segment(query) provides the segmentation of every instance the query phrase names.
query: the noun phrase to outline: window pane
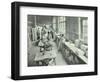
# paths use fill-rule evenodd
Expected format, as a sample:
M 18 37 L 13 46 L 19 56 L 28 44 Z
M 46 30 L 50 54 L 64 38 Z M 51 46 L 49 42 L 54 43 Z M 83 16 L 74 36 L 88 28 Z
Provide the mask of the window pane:
M 84 43 L 86 43 L 87 45 L 88 39 L 88 28 L 87 19 L 83 19 L 82 24 L 83 31 L 82 29 L 83 33 L 83 39 Z

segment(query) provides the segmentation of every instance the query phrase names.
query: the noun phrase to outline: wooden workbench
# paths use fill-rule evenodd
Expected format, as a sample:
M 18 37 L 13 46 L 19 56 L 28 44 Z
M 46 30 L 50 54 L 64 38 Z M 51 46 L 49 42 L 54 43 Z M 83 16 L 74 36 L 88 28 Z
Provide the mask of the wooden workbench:
M 75 45 L 69 42 L 64 42 L 64 43 L 75 55 L 83 61 L 83 62 L 88 63 L 88 60 L 84 55 L 85 52 L 80 49 L 76 47 L 75 46 Z

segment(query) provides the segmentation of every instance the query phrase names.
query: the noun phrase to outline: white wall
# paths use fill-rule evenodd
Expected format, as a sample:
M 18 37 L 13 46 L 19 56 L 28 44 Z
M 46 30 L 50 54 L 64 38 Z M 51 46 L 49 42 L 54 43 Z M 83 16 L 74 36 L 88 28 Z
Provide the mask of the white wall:
M 11 2 L 13 2 L 13 0 L 1 0 L 0 3 L 0 82 L 12 82 L 14 81 L 10 79 L 10 73 L 11 67 L 10 69 L 11 63 L 11 35 L 10 37 L 11 33 Z M 97 9 L 100 10 L 100 5 L 100 0 L 19 0 L 22 1 L 37 2 L 46 3 L 50 3 L 65 4 L 80 5 L 96 6 L 98 6 L 99 9 Z M 72 81 L 77 82 L 88 82 L 86 81 L 90 82 L 92 81 L 99 82 L 100 76 L 100 75 L 96 76 L 91 76 L 77 77 L 73 77 L 61 78 L 45 79 L 34 80 L 34 82 L 42 82 L 40 81 L 48 82 L 46 81 L 51 82 L 53 81 L 58 82 L 56 81 L 60 82 L 60 81 L 64 82 L 68 81 L 66 82 L 74 82 Z M 31 81 L 29 82 L 33 82 L 33 80 L 26 80 L 26 82 Z M 100 21 L 100 16 L 98 16 L 98 21 Z M 100 58 L 100 54 L 100 50 L 99 50 L 99 54 L 98 59 L 99 57 Z M 99 41 L 97 42 L 100 42 L 100 37 L 99 37 Z M 100 48 L 100 43 L 99 44 L 99 48 Z M 100 11 L 99 11 L 99 13 L 100 15 Z M 100 33 L 99 31 L 99 35 L 100 35 Z M 100 25 L 100 23 L 99 25 L 98 28 Z M 100 64 L 99 67 L 100 69 Z M 98 29 L 100 30 L 100 28 Z M 100 59 L 99 60 L 100 63 Z M 100 74 L 100 71 L 99 72 Z

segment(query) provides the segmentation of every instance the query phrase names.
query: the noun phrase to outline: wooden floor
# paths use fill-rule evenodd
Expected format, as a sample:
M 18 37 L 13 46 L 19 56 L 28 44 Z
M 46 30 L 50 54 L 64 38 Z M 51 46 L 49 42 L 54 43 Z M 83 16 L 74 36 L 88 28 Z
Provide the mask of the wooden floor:
M 56 60 L 56 65 L 67 65 L 67 63 L 62 55 L 60 51 L 59 52 L 55 43 L 54 44 L 54 48 L 56 52 L 57 55 Z

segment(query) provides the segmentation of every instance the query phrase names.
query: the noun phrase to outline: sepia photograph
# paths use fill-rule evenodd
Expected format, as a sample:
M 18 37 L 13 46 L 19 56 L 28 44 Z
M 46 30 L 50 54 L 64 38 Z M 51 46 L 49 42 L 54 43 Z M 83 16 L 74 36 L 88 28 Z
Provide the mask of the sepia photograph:
M 12 71 L 11 76 L 12 79 L 17 80 L 33 79 L 48 78 L 67 77 L 80 76 L 97 75 L 97 47 L 97 19 L 97 7 L 91 6 L 70 5 L 52 4 L 41 3 L 21 2 L 13 2 L 12 5 L 12 51 L 11 62 L 12 60 L 11 67 L 12 65 L 11 70 Z
M 88 17 L 64 16 L 58 16 L 40 15 L 36 15 L 28 14 L 27 17 L 27 61 L 28 59 L 27 63 L 28 67 L 37 66 L 49 66 L 66 65 L 73 65 L 88 64 Z

